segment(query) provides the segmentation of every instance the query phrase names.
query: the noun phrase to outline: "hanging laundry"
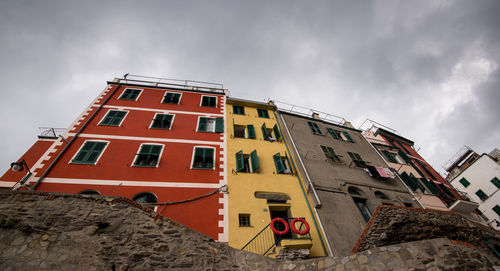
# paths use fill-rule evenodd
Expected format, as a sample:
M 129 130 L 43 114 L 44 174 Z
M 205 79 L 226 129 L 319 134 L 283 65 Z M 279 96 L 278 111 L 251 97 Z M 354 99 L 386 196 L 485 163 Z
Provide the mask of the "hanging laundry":
M 386 173 L 389 177 L 389 178 L 393 179 L 395 178 L 395 174 L 394 173 L 391 169 L 392 168 L 383 168 Z
M 367 168 L 371 174 L 371 176 L 376 178 L 380 178 L 380 174 L 374 166 L 367 166 Z
M 376 170 L 380 176 L 380 177 L 385 178 L 389 178 L 388 174 L 386 172 L 383 167 L 375 167 Z
M 367 168 L 363 168 L 364 171 L 367 172 L 368 175 L 371 176 L 372 176 L 372 175 L 368 169 Z

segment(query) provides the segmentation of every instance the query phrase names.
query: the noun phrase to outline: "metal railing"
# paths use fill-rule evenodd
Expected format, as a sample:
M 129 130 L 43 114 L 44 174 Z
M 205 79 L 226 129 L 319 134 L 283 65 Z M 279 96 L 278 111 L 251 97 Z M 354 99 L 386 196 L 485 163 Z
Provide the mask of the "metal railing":
M 242 251 L 243 250 L 266 256 L 277 246 L 279 246 L 282 240 L 297 239 L 311 239 L 309 232 L 303 235 L 298 234 L 293 232 L 290 228 L 287 234 L 281 236 L 277 235 L 272 231 L 269 223 L 246 244 L 242 247 Z M 305 224 L 300 222 L 296 222 L 296 228 L 300 231 L 305 230 Z M 291 221 L 295 218 L 282 218 L 287 221 L 288 225 L 291 225 Z M 282 230 L 285 229 L 278 226 L 284 226 L 277 223 L 277 230 Z
M 151 86 L 170 87 L 183 89 L 188 90 L 195 90 L 212 92 L 220 94 L 228 94 L 227 88 L 225 90 L 223 84 L 200 81 L 181 79 L 176 79 L 155 77 L 136 75 L 132 75 L 128 74 L 121 78 L 115 78 L 113 82 L 122 83 L 127 84 L 127 83 L 147 86 Z
M 40 133 L 38 136 L 38 138 L 49 138 L 54 139 L 66 131 L 66 129 L 62 128 L 44 127 L 39 127 Z
M 281 111 L 304 116 L 311 118 L 313 114 L 317 114 L 320 120 L 326 121 L 332 123 L 343 126 L 347 121 L 342 117 L 309 108 L 296 105 L 280 101 L 275 100 L 271 100 L 278 108 Z

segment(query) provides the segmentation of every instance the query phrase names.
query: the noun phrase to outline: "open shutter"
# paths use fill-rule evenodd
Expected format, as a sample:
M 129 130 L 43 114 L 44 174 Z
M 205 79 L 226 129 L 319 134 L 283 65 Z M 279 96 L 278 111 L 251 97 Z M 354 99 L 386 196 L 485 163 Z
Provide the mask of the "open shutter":
M 252 172 L 256 172 L 260 167 L 258 160 L 257 151 L 255 150 L 251 152 L 250 157 L 251 155 Z
M 411 160 L 407 155 L 406 153 L 399 149 L 398 152 L 398 154 L 402 157 L 405 162 L 410 163 L 411 161 Z
M 281 137 L 278 126 L 277 125 L 276 123 L 273 128 L 274 133 L 275 133 L 276 140 L 277 142 L 280 138 Z
M 273 157 L 275 164 L 277 172 L 278 173 L 283 173 L 285 170 L 285 166 L 280 154 L 281 153 L 276 153 L 278 154 L 273 155 Z
M 344 131 L 342 132 L 349 142 L 355 143 L 354 142 L 354 140 L 349 136 L 351 135 L 347 134 L 349 133 Z
M 339 139 L 339 137 L 335 131 L 331 128 L 327 128 L 327 130 L 331 135 L 334 139 Z
M 417 183 L 413 180 L 411 176 L 410 176 L 405 172 L 404 172 L 400 175 L 404 183 L 412 189 L 412 191 L 414 191 L 419 188 Z
M 244 162 L 243 153 L 244 152 L 241 151 L 237 152 L 235 156 L 236 156 L 236 171 L 238 172 L 244 169 Z
M 222 118 L 216 118 L 215 131 L 217 133 L 223 133 L 224 131 L 224 124 L 223 126 L 224 119 Z
M 201 117 L 203 118 L 200 118 L 198 127 L 198 131 L 207 131 L 207 118 Z
M 255 139 L 256 137 L 255 130 L 253 125 L 249 124 L 250 125 L 247 125 L 248 138 Z
M 262 126 L 261 127 L 261 128 L 263 135 L 264 140 L 266 140 L 267 136 L 267 128 L 264 122 Z

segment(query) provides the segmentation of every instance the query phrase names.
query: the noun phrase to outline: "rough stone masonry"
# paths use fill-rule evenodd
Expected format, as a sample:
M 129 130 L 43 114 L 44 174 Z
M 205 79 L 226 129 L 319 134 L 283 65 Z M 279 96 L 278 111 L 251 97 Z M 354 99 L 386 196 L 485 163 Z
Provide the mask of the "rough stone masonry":
M 486 250 L 469 245 L 460 244 L 443 238 L 418 241 L 383 247 L 376 247 L 342 258 L 322 258 L 292 261 L 288 260 L 276 260 L 231 248 L 160 215 L 126 198 L 101 197 L 26 191 L 2 191 L 0 195 L 0 270 L 493 270 L 493 265 L 500 265 L 500 260 Z

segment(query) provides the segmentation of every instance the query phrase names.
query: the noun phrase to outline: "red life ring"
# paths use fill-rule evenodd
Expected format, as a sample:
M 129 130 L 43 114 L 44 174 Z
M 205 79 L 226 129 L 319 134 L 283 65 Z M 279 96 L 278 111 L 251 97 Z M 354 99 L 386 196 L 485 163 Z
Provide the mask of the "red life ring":
M 291 222 L 290 224 L 292 231 L 300 235 L 303 235 L 308 233 L 310 229 L 310 227 L 309 225 L 304 219 L 300 218 L 294 218 Z M 300 231 L 295 227 L 295 223 L 297 222 L 301 222 L 305 225 L 305 229 L 301 231 Z
M 287 222 L 283 219 L 281 218 L 275 218 L 271 221 L 270 225 L 271 229 L 276 235 L 281 236 L 287 234 L 289 231 L 289 226 Z M 285 227 L 286 228 L 282 231 L 279 231 L 279 230 L 275 228 L 275 223 L 278 222 L 282 223 Z

